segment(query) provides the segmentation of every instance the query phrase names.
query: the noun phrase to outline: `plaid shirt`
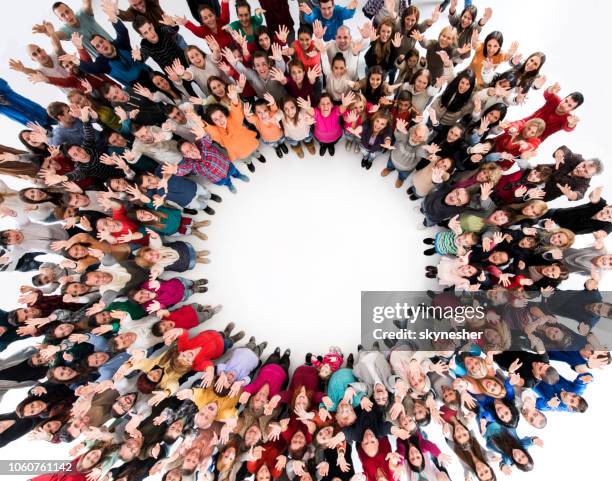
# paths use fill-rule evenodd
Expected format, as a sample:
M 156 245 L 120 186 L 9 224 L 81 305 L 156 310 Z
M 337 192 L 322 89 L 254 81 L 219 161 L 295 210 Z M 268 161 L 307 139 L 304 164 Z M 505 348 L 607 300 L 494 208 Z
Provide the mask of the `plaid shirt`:
M 192 159 L 184 157 L 178 165 L 178 169 L 176 175 L 183 176 L 191 174 L 203 176 L 215 184 L 227 177 L 229 169 L 230 161 L 226 154 L 219 149 L 213 142 L 208 134 L 200 139 L 196 139 L 196 144 L 200 152 L 200 159 Z

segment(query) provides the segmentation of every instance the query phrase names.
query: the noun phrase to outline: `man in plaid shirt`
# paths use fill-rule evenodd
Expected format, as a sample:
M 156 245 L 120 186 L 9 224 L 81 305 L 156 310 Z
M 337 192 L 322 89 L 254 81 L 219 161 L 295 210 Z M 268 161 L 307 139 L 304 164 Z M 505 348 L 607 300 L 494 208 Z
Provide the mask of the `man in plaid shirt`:
M 196 139 L 195 143 L 182 140 L 178 142 L 178 147 L 183 157 L 179 164 L 174 166 L 168 165 L 164 167 L 164 172 L 172 170 L 172 173 L 181 176 L 190 175 L 198 175 L 204 177 L 214 184 L 227 186 L 232 193 L 236 193 L 236 189 L 231 180 L 232 177 L 237 178 L 245 182 L 249 182 L 249 177 L 243 174 L 234 166 L 225 153 L 211 138 L 204 130 L 196 128 L 192 129 L 196 135 Z

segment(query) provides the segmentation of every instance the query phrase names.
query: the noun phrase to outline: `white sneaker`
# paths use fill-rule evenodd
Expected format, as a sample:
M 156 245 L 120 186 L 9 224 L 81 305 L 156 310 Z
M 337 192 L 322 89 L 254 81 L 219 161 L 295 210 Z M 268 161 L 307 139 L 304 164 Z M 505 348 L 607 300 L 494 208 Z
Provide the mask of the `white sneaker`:
M 221 311 L 223 307 L 224 306 L 220 304 L 212 307 L 212 310 L 214 314 L 218 314 Z

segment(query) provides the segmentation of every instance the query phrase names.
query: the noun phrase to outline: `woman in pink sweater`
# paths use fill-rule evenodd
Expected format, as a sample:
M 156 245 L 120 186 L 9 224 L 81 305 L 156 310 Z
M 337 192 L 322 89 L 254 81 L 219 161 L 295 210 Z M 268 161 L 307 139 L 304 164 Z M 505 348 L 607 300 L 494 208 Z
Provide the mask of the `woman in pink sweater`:
M 244 388 L 239 400 L 240 404 L 250 403 L 250 409 L 254 412 L 260 414 L 262 413 L 267 416 L 276 408 L 281 400 L 281 390 L 287 381 L 290 362 L 290 350 L 288 349 L 280 356 L 280 347 L 277 347 L 264 363 L 254 380 Z
M 354 101 L 355 95 L 352 91 L 346 95 L 342 94 L 342 104 L 339 106 L 333 104 L 333 100 L 330 94 L 324 92 L 319 99 L 318 107 L 313 108 L 310 103 L 310 99 L 306 100 L 298 98 L 298 106 L 314 118 L 314 136 L 320 145 L 319 153 L 322 157 L 328 150 L 331 156 L 335 155 L 335 145 L 341 138 L 343 134 L 342 125 L 342 116 L 350 104 Z

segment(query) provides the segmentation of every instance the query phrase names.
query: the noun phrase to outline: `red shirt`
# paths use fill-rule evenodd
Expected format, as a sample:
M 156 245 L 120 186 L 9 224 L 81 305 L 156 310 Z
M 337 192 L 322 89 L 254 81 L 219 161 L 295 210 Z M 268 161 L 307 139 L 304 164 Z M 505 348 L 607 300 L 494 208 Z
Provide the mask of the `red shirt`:
M 230 47 L 233 43 L 233 38 L 229 33 L 221 28 L 229 24 L 230 19 L 229 6 L 229 2 L 221 2 L 221 15 L 216 20 L 217 33 L 214 33 L 210 28 L 205 25 L 196 25 L 190 21 L 186 23 L 185 27 L 189 29 L 193 34 L 203 39 L 207 36 L 213 36 L 216 40 L 221 48 Z
M 122 228 L 119 232 L 111 233 L 112 236 L 118 239 L 120 236 L 128 234 L 130 230 L 133 233 L 139 232 L 139 224 L 138 224 L 127 217 L 125 207 L 122 207 L 118 209 L 114 209 L 112 212 L 112 218 L 121 222 Z M 144 245 L 148 245 L 149 242 L 148 235 L 144 235 L 141 239 L 130 241 L 135 243 Z
M 539 140 L 544 141 L 547 137 L 560 130 L 571 131 L 576 127 L 569 127 L 566 120 L 573 114 L 567 113 L 560 115 L 554 111 L 562 100 L 555 94 L 550 93 L 545 89 L 544 94 L 545 104 L 530 116 L 529 116 L 522 120 L 526 121 L 535 118 L 539 118 L 545 121 L 546 127 Z

